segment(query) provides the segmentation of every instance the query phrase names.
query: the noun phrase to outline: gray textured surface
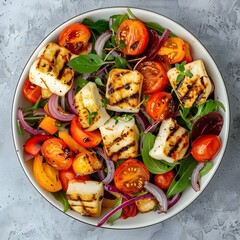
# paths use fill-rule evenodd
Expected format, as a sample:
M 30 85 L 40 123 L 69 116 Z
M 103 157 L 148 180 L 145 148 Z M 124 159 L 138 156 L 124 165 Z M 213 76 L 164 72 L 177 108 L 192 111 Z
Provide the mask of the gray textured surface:
M 240 59 L 239 54 L 240 46 L 240 1 L 232 0 L 203 0 L 199 1 L 187 0 L 172 1 L 168 0 L 163 1 L 153 0 L 114 0 L 73 0 L 67 1 L 61 0 L 43 1 L 31 0 L 0 0 L 0 90 L 0 160 L 1 164 L 0 171 L 0 239 L 53 239 L 57 240 L 64 239 L 92 239 L 137 239 L 166 239 L 170 240 L 175 239 L 199 240 L 206 239 L 212 240 L 224 239 L 229 240 L 240 239 L 240 203 L 239 199 L 240 189 L 239 180 L 240 166 L 239 161 L 240 143 L 239 139 L 240 129 L 239 95 L 240 89 Z M 227 150 L 220 168 L 209 185 L 201 196 L 185 210 L 173 218 L 162 223 L 148 228 L 128 231 L 118 231 L 95 228 L 76 221 L 65 215 L 54 208 L 37 193 L 28 180 L 20 166 L 13 147 L 10 125 L 11 106 L 14 90 L 21 72 L 27 60 L 37 44 L 53 29 L 69 18 L 85 11 L 98 8 L 117 5 L 121 6 L 125 5 L 139 7 L 156 11 L 175 20 L 194 34 L 206 47 L 216 62 L 222 73 L 229 93 L 232 115 L 231 133 Z

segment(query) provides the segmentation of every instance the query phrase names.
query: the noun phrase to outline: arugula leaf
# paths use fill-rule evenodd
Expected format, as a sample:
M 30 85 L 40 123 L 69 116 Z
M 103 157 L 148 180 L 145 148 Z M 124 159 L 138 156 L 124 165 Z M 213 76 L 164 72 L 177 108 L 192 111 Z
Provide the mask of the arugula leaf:
M 191 185 L 190 178 L 192 174 L 193 170 L 197 164 L 197 163 L 194 158 L 191 155 L 186 158 L 179 161 L 180 166 L 179 169 L 169 188 L 166 193 L 167 197 L 170 197 L 176 194 L 181 192 Z
M 83 18 L 82 24 L 83 24 L 89 27 L 90 29 L 95 30 L 99 33 L 97 34 L 101 34 L 107 30 L 108 30 L 109 26 L 109 22 L 105 20 L 101 19 L 100 19 L 95 22 L 91 19 L 89 18 L 85 18 L 84 20 Z
M 145 133 L 144 137 L 142 155 L 143 161 L 145 165 L 150 172 L 154 174 L 162 174 L 167 172 L 174 168 L 176 165 L 176 163 L 166 163 L 166 162 L 162 160 L 158 160 L 154 159 L 149 155 L 149 151 L 152 149 L 156 138 L 152 133 L 148 132 L 149 133 Z
M 93 123 L 93 119 L 97 114 L 97 112 L 90 112 L 87 108 L 88 116 L 88 121 L 90 125 Z
M 84 55 L 80 55 L 77 57 L 69 61 L 68 65 L 74 70 L 80 73 L 91 73 L 97 71 L 102 65 L 106 64 L 98 55 L 90 53 L 91 54 Z
M 19 135 L 23 136 L 24 135 L 24 131 L 21 125 L 20 124 L 19 120 L 17 120 L 17 127 Z
M 121 215 L 122 213 L 122 209 L 120 209 L 120 210 L 114 213 L 107 221 L 108 224 L 112 225 L 114 221 L 118 219 Z M 119 197 L 119 198 L 114 205 L 114 209 L 115 208 L 120 205 L 122 204 L 122 197 Z
M 96 78 L 95 81 L 95 82 L 98 86 L 107 87 L 105 85 L 100 78 Z
M 126 45 L 124 41 L 121 39 L 119 45 L 117 46 L 123 49 L 126 49 Z
M 126 14 L 122 14 L 124 15 L 115 15 L 110 17 L 115 19 L 114 22 L 111 27 L 112 28 L 114 32 L 118 32 L 117 31 L 121 23 L 128 19 L 128 15 Z
M 77 83 L 77 86 L 80 87 L 81 90 L 88 82 L 87 80 L 81 77 L 77 77 L 76 79 Z
M 66 194 L 63 190 L 56 192 L 52 193 L 52 194 L 56 200 L 57 200 L 62 203 L 62 204 L 64 208 L 64 212 L 66 212 L 69 208 L 70 207 L 67 199 Z
M 200 177 L 202 177 L 208 174 L 208 172 L 212 169 L 213 165 L 213 163 L 211 162 L 207 162 L 205 166 L 204 166 L 200 172 Z
M 116 68 L 125 69 L 127 68 L 127 63 L 126 59 L 122 58 L 121 56 L 117 56 L 115 59 L 115 64 Z

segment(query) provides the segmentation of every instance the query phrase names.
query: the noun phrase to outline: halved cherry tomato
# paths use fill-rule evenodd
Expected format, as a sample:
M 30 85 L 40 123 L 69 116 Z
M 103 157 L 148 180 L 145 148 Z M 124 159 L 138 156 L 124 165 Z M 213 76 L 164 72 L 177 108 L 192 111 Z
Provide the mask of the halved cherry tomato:
M 143 76 L 144 77 L 143 82 L 143 87 L 142 87 L 144 95 L 145 94 L 150 94 L 154 93 L 158 91 L 162 91 L 163 90 L 168 86 L 169 82 L 166 71 L 163 66 L 159 63 L 154 61 L 145 61 L 147 62 L 142 62 L 137 66 L 136 70 L 138 70 Z
M 82 24 L 76 23 L 74 23 L 64 28 L 59 37 L 59 45 L 63 47 L 66 47 L 71 53 L 79 55 L 82 51 L 84 51 L 88 44 L 88 42 L 91 36 L 91 33 L 88 27 Z
M 62 140 L 58 138 L 53 138 L 46 140 L 41 147 L 41 152 L 43 156 L 47 162 L 49 164 L 53 167 L 58 170 L 65 170 L 71 167 L 73 159 L 71 155 L 71 153 L 67 147 L 66 143 Z
M 41 87 L 38 86 L 30 82 L 29 77 L 27 77 L 24 83 L 22 91 L 23 91 L 23 94 L 27 101 L 31 102 L 31 103 L 35 104 L 37 101 L 41 96 Z
M 25 142 L 24 149 L 26 152 L 34 156 L 36 156 L 39 152 L 44 141 L 48 139 L 52 138 L 52 136 L 40 135 L 36 135 L 30 138 Z
M 79 176 L 81 175 L 77 176 L 76 175 L 72 168 L 70 168 L 66 170 L 60 170 L 59 173 L 59 178 L 60 180 L 62 185 L 62 189 L 66 192 L 68 187 L 68 182 L 71 180 L 75 179 L 79 181 L 84 181 L 91 180 L 90 176 L 89 175 Z
M 221 146 L 221 142 L 220 138 L 216 135 L 212 134 L 207 134 L 209 135 L 205 135 L 201 136 L 194 141 L 192 145 L 191 153 L 193 157 L 194 157 L 196 161 L 201 162 L 212 160 L 214 157 L 218 152 Z
M 44 164 L 43 160 L 43 157 L 38 154 L 35 158 L 33 164 L 33 170 L 34 176 L 39 185 L 49 192 L 56 192 L 61 190 L 62 189 L 62 185 L 60 180 L 59 179 L 59 171 L 54 168 L 47 163 L 45 162 Z
M 154 181 L 155 185 L 162 189 L 167 190 L 171 184 L 175 176 L 175 172 L 172 170 L 169 171 L 163 174 L 156 174 L 154 177 Z
M 191 52 L 191 48 L 189 43 L 185 42 L 185 56 L 183 60 L 181 61 L 187 61 L 185 62 L 189 63 L 193 61 L 193 58 Z
M 182 61 L 185 55 L 185 45 L 184 41 L 180 38 L 176 37 L 171 37 L 173 38 L 168 38 L 163 44 L 158 53 L 164 60 L 166 63 L 173 64 L 177 63 Z
M 123 53 L 127 55 L 137 55 L 143 52 L 146 48 L 148 44 L 149 38 L 149 34 L 147 29 L 143 22 L 142 22 L 138 20 L 132 20 L 128 19 L 128 20 L 123 21 L 119 27 L 116 34 L 116 41 L 119 46 L 121 40 L 125 43 L 126 47 L 127 48 L 120 48 Z
M 114 181 L 115 185 L 119 190 L 128 194 L 132 194 L 140 192 L 143 189 L 145 181 L 149 181 L 150 177 L 150 174 L 145 165 L 140 161 L 136 159 L 128 159 L 119 165 L 116 170 L 114 174 Z
M 93 148 L 97 146 L 101 143 L 102 139 L 101 134 L 99 130 L 95 130 L 91 132 L 84 131 L 81 126 L 77 116 L 72 119 L 70 127 L 70 132 L 73 138 L 81 145 L 87 148 Z
M 128 219 L 127 218 L 136 216 L 138 212 L 138 209 L 136 203 L 132 203 L 134 204 L 131 204 L 123 208 L 122 211 L 121 217 L 124 219 Z M 123 203 L 128 200 L 123 199 L 122 203 Z
M 168 118 L 173 114 L 174 110 L 174 102 L 170 93 L 166 92 L 158 92 L 151 95 L 146 104 L 146 111 L 151 118 L 155 120 L 163 120 Z

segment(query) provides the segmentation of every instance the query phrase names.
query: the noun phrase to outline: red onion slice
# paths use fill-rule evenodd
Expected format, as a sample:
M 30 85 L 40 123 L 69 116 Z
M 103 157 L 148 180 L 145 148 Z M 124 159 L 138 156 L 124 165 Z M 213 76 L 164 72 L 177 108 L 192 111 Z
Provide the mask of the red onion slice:
M 25 131 L 31 135 L 50 135 L 47 131 L 33 128 L 27 124 L 27 123 L 24 119 L 22 109 L 20 108 L 18 108 L 17 116 L 20 124 Z
M 66 112 L 60 107 L 58 102 L 59 96 L 52 94 L 52 95 L 49 99 L 48 104 L 48 108 L 51 115 L 56 119 L 63 122 L 67 122 L 72 120 L 75 116 L 75 114 L 73 114 Z
M 170 209 L 172 207 L 178 202 L 182 195 L 182 193 L 179 193 L 175 195 L 168 201 L 168 209 Z
M 147 198 L 153 198 L 155 197 L 151 194 L 147 193 L 147 194 L 142 195 L 131 199 L 126 201 L 126 202 L 123 203 L 112 210 L 101 219 L 97 226 L 100 227 L 115 213 L 121 209 L 139 200 Z
M 47 114 L 44 109 L 40 108 L 38 109 L 33 112 L 33 116 L 43 116 L 47 115 Z
M 94 48 L 98 56 L 102 57 L 102 54 L 103 48 L 105 44 L 110 38 L 112 36 L 112 32 L 111 30 L 107 30 L 107 31 L 100 35 L 97 39 L 95 43 L 95 44 Z
M 139 112 L 139 113 L 134 114 L 135 117 L 137 122 L 138 122 L 140 127 L 143 132 L 145 132 L 145 131 L 149 125 L 149 122 L 146 116 L 140 111 Z
M 26 152 L 27 151 L 23 151 L 23 158 L 25 162 L 26 162 L 34 158 L 35 156 Z
M 155 185 L 149 182 L 145 181 L 145 182 L 144 186 L 146 190 L 152 194 L 157 200 L 159 203 L 161 207 L 161 213 L 166 213 L 168 209 L 168 203 L 166 195 L 163 190 L 158 187 Z
M 124 193 L 119 190 L 115 186 L 109 185 L 105 185 L 104 188 L 107 192 L 108 191 L 114 192 L 118 194 L 122 197 L 126 199 L 127 200 L 131 199 L 131 198 L 128 194 Z
M 75 93 L 76 95 L 76 90 L 77 86 L 76 85 L 76 80 L 73 85 L 69 91 L 68 92 L 66 96 L 68 105 L 69 107 L 69 111 L 73 114 L 78 115 L 78 113 L 75 107 L 74 99 Z
M 160 122 L 161 121 L 154 121 L 145 131 L 144 133 L 151 132 L 151 133 L 155 131 L 157 127 Z
M 206 163 L 205 162 L 202 162 L 198 163 L 196 167 L 194 169 L 192 173 L 191 179 L 191 183 L 192 187 L 196 192 L 200 191 L 200 178 L 199 174 L 201 170 L 202 170 Z

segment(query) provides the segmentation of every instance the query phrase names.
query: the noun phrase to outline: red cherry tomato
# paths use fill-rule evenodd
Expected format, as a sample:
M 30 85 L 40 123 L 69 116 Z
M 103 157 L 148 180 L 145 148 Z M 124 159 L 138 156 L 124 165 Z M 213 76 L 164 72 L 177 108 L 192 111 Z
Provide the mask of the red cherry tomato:
M 162 189 L 167 190 L 171 184 L 175 176 L 175 172 L 172 170 L 169 171 L 163 174 L 156 174 L 154 177 L 154 181 L 155 185 Z
M 201 136 L 194 141 L 192 145 L 191 153 L 193 157 L 194 157 L 196 161 L 201 162 L 212 160 L 214 157 L 218 152 L 221 146 L 221 142 L 220 138 L 216 135 L 212 134 L 207 134 L 209 135 L 205 135 Z
M 124 48 L 120 48 L 123 53 L 127 55 L 137 55 L 143 52 L 146 48 L 148 44 L 149 38 L 149 34 L 147 29 L 143 22 L 142 22 L 138 20 L 131 20 L 129 19 L 122 22 L 117 31 L 116 36 L 116 41 L 118 45 L 120 44 L 121 40 L 125 43 L 126 47 Z
M 145 165 L 140 161 L 136 159 L 130 159 L 123 162 L 123 163 L 118 166 L 114 174 L 114 182 L 116 187 L 121 191 L 130 194 L 138 193 L 142 190 L 144 186 L 144 182 L 150 180 L 150 174 Z
M 164 92 L 158 92 L 151 95 L 146 104 L 146 110 L 148 114 L 152 119 L 157 120 L 163 120 L 168 118 L 173 114 L 174 110 L 174 102 L 170 93 Z
M 160 63 L 153 61 L 147 61 L 139 64 L 136 69 L 137 70 L 144 76 L 143 83 L 143 87 L 142 87 L 144 95 L 145 94 L 151 94 L 163 90 L 168 86 L 169 82 L 165 68 Z
M 138 212 L 138 209 L 136 203 L 132 203 L 134 204 L 131 204 L 123 208 L 122 211 L 121 217 L 124 219 L 128 219 L 127 218 L 136 216 Z M 123 203 L 127 200 L 123 199 L 122 203 Z
M 26 100 L 34 104 L 38 101 L 37 100 L 41 97 L 41 87 L 37 86 L 30 82 L 29 77 L 27 77 L 24 83 L 22 91 L 23 91 L 23 94 Z
M 59 37 L 59 45 L 63 47 L 66 47 L 71 53 L 75 54 L 79 54 L 87 48 L 88 42 L 91 36 L 91 33 L 88 27 L 82 24 L 76 23 L 74 23 L 64 28 Z

